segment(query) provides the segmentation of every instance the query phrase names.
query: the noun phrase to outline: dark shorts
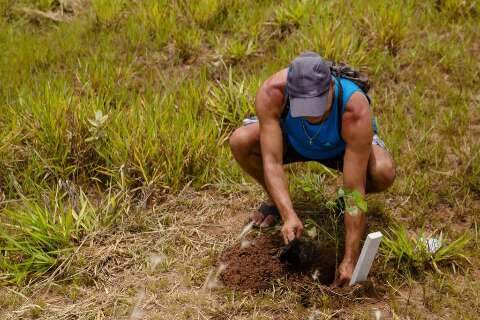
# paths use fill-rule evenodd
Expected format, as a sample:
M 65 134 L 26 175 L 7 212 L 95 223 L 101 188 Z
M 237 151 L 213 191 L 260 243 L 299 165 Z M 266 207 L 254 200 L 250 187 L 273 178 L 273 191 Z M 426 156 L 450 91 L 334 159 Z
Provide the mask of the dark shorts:
M 300 162 L 308 162 L 312 161 L 320 163 L 329 168 L 340 171 L 343 171 L 343 153 L 340 158 L 324 159 L 321 160 L 317 159 L 312 159 L 305 157 L 297 152 L 294 148 L 289 142 L 284 134 L 283 141 L 284 150 L 283 161 L 284 164 L 290 164 Z M 387 150 L 386 145 L 375 131 L 372 141 L 372 145 L 377 145 L 386 150 Z M 255 117 L 244 119 L 243 124 L 248 125 L 259 121 Z
M 326 159 L 319 160 L 317 159 L 312 159 L 305 157 L 297 152 L 294 148 L 288 141 L 284 135 L 283 142 L 284 147 L 283 164 L 290 164 L 300 162 L 307 162 L 312 161 L 320 163 L 329 168 L 341 171 L 343 170 L 343 154 L 340 158 Z

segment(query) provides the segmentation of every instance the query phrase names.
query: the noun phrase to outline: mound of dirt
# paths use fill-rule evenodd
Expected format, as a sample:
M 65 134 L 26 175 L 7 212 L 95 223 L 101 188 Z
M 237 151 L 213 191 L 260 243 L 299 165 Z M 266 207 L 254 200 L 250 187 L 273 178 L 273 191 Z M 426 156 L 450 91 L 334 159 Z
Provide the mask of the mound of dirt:
M 282 245 L 281 239 L 262 235 L 251 242 L 249 246 L 243 248 L 238 244 L 225 250 L 221 257 L 221 261 L 226 264 L 226 269 L 221 273 L 220 278 L 223 283 L 228 287 L 238 290 L 250 290 L 257 291 L 268 288 L 273 279 L 282 277 L 286 271 L 278 256 L 279 249 Z
M 327 285 L 333 282 L 335 273 L 336 255 L 335 248 L 327 247 L 315 246 L 313 263 L 303 268 L 296 266 L 292 266 L 280 260 L 280 254 L 284 246 L 280 236 L 261 235 L 251 241 L 250 246 L 242 246 L 238 244 L 226 249 L 221 256 L 220 261 L 226 265 L 225 270 L 221 273 L 220 278 L 224 285 L 235 290 L 246 291 L 258 291 L 269 288 L 275 279 L 284 278 L 297 282 L 311 282 L 313 278 L 323 284 Z

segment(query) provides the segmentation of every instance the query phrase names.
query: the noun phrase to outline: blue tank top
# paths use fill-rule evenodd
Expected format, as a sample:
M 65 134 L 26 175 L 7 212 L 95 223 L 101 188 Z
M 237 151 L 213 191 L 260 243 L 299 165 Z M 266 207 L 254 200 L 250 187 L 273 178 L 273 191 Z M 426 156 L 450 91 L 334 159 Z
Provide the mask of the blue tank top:
M 284 133 L 289 144 L 301 155 L 309 159 L 320 160 L 339 158 L 343 156 L 345 149 L 345 142 L 341 136 L 339 129 L 338 118 L 342 116 L 348 101 L 354 92 L 358 91 L 363 92 L 355 83 L 347 79 L 340 78 L 343 90 L 342 97 L 342 110 L 340 115 L 337 104 L 338 96 L 338 79 L 334 77 L 334 90 L 333 105 L 327 118 L 322 122 L 318 124 L 309 123 L 305 118 L 301 117 L 293 118 L 290 112 L 288 97 L 286 102 L 288 111 L 284 117 L 282 123 Z M 372 117 L 372 125 L 376 133 L 376 121 Z

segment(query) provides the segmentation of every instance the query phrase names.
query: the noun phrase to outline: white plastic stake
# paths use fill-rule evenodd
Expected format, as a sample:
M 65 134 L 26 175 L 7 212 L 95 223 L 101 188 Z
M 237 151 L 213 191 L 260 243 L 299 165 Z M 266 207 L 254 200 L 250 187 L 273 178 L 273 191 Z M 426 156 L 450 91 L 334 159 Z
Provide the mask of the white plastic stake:
M 378 249 L 380 243 L 383 236 L 381 232 L 369 233 L 361 251 L 358 261 L 356 265 L 351 279 L 349 285 L 354 285 L 355 283 L 367 280 L 367 277 Z

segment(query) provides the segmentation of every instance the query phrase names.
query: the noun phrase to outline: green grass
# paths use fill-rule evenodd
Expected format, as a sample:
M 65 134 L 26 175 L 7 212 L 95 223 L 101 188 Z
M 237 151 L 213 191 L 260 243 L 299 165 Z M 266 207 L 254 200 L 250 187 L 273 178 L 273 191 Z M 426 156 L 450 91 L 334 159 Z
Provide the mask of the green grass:
M 3 210 L 3 223 L 0 229 L 0 241 L 3 252 L 0 262 L 1 268 L 17 282 L 21 282 L 25 277 L 33 275 L 39 276 L 52 269 L 65 259 L 86 234 L 93 231 L 99 219 L 97 213 L 81 190 L 77 199 L 66 199 L 67 193 L 62 194 L 59 188 L 46 195 L 53 199 L 42 205 L 34 201 L 25 199 L 22 205 L 9 208 Z
M 383 241 L 383 249 L 387 260 L 394 260 L 398 269 L 402 269 L 407 272 L 411 272 L 422 273 L 429 267 L 436 270 L 437 272 L 442 273 L 438 266 L 445 265 L 458 266 L 458 263 L 464 262 L 470 263 L 469 259 L 464 255 L 465 249 L 472 237 L 467 232 L 454 240 L 444 238 L 442 234 L 429 234 L 422 232 L 415 237 L 410 236 L 404 226 L 397 226 L 388 232 L 386 237 Z M 428 244 L 429 239 L 438 240 L 438 248 Z
M 257 201 L 261 196 L 234 162 L 227 145 L 228 136 L 244 117 L 253 113 L 256 89 L 269 75 L 285 66 L 303 50 L 316 50 L 328 59 L 341 60 L 367 71 L 372 81 L 373 110 L 379 121 L 380 132 L 397 163 L 397 179 L 393 187 L 382 196 L 371 196 L 368 201 L 385 203 L 381 213 L 401 222 L 413 233 L 439 231 L 463 239 L 462 234 L 475 234 L 479 218 L 480 178 L 480 119 L 478 91 L 480 62 L 479 1 L 448 0 L 436 1 L 324 1 L 312 0 L 292 1 L 214 0 L 104 1 L 5 0 L 0 2 L 0 151 L 0 206 L 1 280 L 23 282 L 38 281 L 54 273 L 88 235 L 108 227 L 112 234 L 135 223 L 148 225 L 147 221 L 131 221 L 130 208 L 142 208 L 155 199 L 185 193 L 187 189 L 220 191 L 224 196 L 233 194 Z M 336 183 L 337 175 L 320 166 L 294 166 L 290 171 L 292 193 L 296 201 L 321 206 L 336 195 L 330 187 Z M 398 269 L 417 263 L 415 244 L 405 231 L 397 231 L 387 244 L 396 257 Z M 44 17 L 28 15 L 23 8 L 57 12 L 63 7 L 69 22 L 56 22 Z M 74 197 L 57 190 L 60 180 L 76 185 Z M 477 259 L 478 239 L 464 248 L 470 259 Z M 452 247 L 446 253 L 450 262 L 463 260 Z M 431 264 L 435 257 L 419 258 L 421 264 Z M 233 302 L 223 304 L 226 309 L 242 308 Z

